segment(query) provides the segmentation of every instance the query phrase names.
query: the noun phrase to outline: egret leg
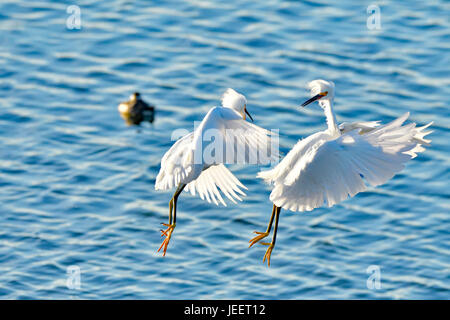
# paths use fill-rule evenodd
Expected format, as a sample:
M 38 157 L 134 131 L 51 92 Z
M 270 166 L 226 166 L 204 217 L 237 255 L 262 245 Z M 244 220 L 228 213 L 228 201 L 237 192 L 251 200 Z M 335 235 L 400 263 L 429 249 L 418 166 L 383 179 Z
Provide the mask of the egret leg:
M 164 223 L 162 224 L 168 228 L 165 230 L 161 230 L 161 236 L 165 236 L 165 238 L 158 250 L 157 252 L 159 252 L 163 247 L 163 256 L 165 256 L 167 249 L 169 243 L 173 232 L 176 225 L 176 210 L 177 200 L 179 196 L 183 190 L 186 185 L 187 184 L 180 184 L 174 194 L 169 203 L 169 223 L 167 224 Z
M 273 222 L 275 214 L 276 208 L 276 207 L 274 204 L 273 207 L 270 220 L 266 231 L 265 232 L 261 232 L 255 231 L 253 232 L 258 235 L 249 241 L 250 245 L 249 244 L 249 248 L 261 240 L 269 235 Z
M 272 241 L 271 243 L 261 243 L 261 244 L 270 246 L 267 249 L 265 254 L 263 258 L 263 264 L 267 258 L 268 267 L 269 266 L 270 268 L 270 260 L 272 251 L 275 245 L 276 238 L 278 225 L 279 217 L 281 209 L 281 207 L 276 207 L 275 214 L 275 220 L 274 231 Z

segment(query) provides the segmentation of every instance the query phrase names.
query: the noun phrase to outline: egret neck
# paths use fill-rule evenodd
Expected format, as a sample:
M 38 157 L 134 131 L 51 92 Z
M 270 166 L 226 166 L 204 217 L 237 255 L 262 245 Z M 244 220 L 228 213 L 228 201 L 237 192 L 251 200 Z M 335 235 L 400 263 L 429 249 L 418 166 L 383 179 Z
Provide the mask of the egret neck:
M 326 121 L 328 126 L 328 130 L 330 134 L 339 136 L 340 134 L 340 130 L 339 130 L 337 122 L 336 117 L 333 110 L 333 101 L 330 99 L 325 99 L 319 101 L 324 111 L 326 117 Z

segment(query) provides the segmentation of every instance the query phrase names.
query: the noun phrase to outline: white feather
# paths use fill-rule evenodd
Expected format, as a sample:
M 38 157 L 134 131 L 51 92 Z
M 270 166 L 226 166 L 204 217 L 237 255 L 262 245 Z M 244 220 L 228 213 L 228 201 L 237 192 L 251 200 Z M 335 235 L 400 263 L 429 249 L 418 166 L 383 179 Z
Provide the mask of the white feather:
M 247 189 L 223 164 L 248 163 L 256 155 L 258 161 L 258 156 L 270 146 L 272 133 L 242 119 L 241 115 L 234 109 L 227 107 L 214 107 L 207 114 L 195 131 L 181 138 L 166 152 L 161 161 L 161 168 L 155 183 L 155 190 L 165 190 L 176 187 L 180 184 L 186 184 L 185 190 L 198 195 L 209 202 L 225 204 L 219 190 L 229 199 L 234 202 L 241 199 L 239 195 L 245 195 L 240 188 Z M 230 146 L 244 153 L 232 158 L 224 152 L 224 157 L 208 162 L 204 155 L 208 145 L 205 141 L 205 134 L 210 130 L 217 135 L 223 146 Z M 237 93 L 230 88 L 224 95 L 225 104 L 232 103 Z M 275 151 L 266 161 L 278 160 L 279 156 Z M 230 148 L 224 151 L 229 152 Z
M 223 107 L 228 108 L 234 109 L 240 112 L 247 103 L 245 96 L 237 92 L 233 89 L 232 88 L 228 88 L 224 93 L 222 96 L 221 100 L 222 104 Z
M 424 136 L 430 133 L 424 131 L 431 123 L 423 127 L 416 128 L 414 123 L 402 125 L 409 115 L 408 113 L 381 127 L 377 122 L 359 122 L 339 127 L 340 131 L 346 131 L 342 134 L 334 132 L 332 126 L 327 130 L 314 134 L 298 142 L 280 163 L 271 170 L 259 172 L 258 177 L 275 185 L 270 195 L 270 199 L 276 206 L 295 211 L 309 211 L 322 206 L 330 207 L 365 190 L 367 186 L 365 182 L 373 186 L 381 185 L 390 179 L 404 167 L 404 163 L 411 159 L 424 150 L 422 144 L 429 144 L 432 140 L 425 140 Z M 328 114 L 333 112 L 329 109 Z

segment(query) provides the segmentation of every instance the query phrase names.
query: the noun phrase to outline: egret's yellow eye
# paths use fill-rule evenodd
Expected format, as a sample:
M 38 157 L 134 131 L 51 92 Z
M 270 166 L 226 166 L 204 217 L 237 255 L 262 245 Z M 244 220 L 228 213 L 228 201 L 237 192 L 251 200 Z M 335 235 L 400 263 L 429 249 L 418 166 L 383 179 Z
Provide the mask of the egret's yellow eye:
M 319 93 L 319 95 L 324 96 L 326 96 L 328 93 L 328 91 L 324 91 L 326 92 Z

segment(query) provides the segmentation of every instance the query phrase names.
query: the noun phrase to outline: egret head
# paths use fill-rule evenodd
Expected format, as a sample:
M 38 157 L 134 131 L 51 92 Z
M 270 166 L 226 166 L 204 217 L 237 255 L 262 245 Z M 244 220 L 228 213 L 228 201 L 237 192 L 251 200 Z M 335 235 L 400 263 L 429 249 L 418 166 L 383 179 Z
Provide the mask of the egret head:
M 239 112 L 242 116 L 244 120 L 246 119 L 246 115 L 248 115 L 251 120 L 253 121 L 253 119 L 247 110 L 246 106 L 247 102 L 245 96 L 241 94 L 230 88 L 228 88 L 224 93 L 222 96 L 222 106 L 226 108 L 230 108 L 235 110 Z
M 311 93 L 311 98 L 306 101 L 301 105 L 304 107 L 313 102 L 318 100 L 321 107 L 324 105 L 320 102 L 327 100 L 330 101 L 334 98 L 335 86 L 333 82 L 319 79 L 320 80 L 315 80 L 311 81 L 308 85 Z

